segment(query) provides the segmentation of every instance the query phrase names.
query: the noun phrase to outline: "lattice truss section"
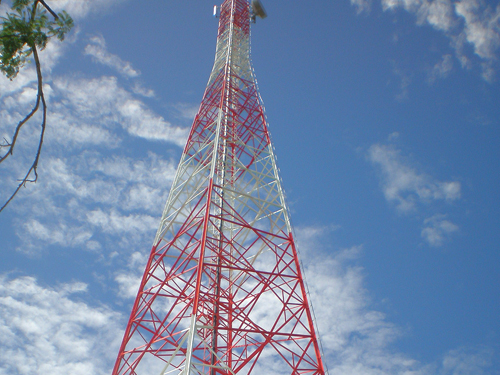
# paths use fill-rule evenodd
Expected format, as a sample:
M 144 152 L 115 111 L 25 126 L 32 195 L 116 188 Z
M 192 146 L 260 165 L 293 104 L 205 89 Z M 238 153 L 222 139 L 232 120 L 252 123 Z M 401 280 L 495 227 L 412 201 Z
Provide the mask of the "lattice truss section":
M 200 107 L 195 119 L 176 174 L 125 334 L 113 374 L 324 374 L 323 368 L 279 177 L 262 105 L 260 101 L 250 63 L 249 5 L 247 0 L 226 0 L 221 7 L 215 63 Z

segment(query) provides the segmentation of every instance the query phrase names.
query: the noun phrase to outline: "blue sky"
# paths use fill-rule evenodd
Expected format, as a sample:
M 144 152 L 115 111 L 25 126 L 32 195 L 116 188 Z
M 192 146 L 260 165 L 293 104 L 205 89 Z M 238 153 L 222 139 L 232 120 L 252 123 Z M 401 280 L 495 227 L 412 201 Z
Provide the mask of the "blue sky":
M 270 0 L 264 3 L 269 16 L 252 27 L 252 59 L 264 103 L 316 315 L 330 374 L 390 374 L 435 375 L 500 374 L 499 216 L 500 160 L 500 2 L 467 0 L 297 1 Z M 199 104 L 214 60 L 217 20 L 211 17 L 213 2 L 201 1 L 53 0 L 54 8 L 67 10 L 75 19 L 75 29 L 64 43 L 53 43 L 41 54 L 50 113 L 37 184 L 23 190 L 0 218 L 0 374 L 110 374 L 134 296 L 191 122 Z M 27 66 L 13 82 L 0 77 L 0 137 L 10 137 L 14 125 L 34 102 L 35 74 L 32 66 Z M 33 156 L 38 122 L 32 122 L 13 158 L 0 166 L 0 197 L 3 203 Z

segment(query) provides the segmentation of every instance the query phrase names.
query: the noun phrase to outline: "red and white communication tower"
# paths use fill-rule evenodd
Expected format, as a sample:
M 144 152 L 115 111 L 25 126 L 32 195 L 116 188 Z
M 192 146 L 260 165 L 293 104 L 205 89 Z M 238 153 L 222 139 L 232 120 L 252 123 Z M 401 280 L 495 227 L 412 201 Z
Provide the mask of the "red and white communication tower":
M 191 129 L 163 214 L 124 336 L 113 372 L 114 375 L 217 374 L 325 374 L 311 309 L 308 300 L 266 120 L 250 62 L 250 22 L 255 15 L 266 16 L 259 2 L 250 4 L 248 0 L 225 0 L 221 6 L 215 61 L 202 102 Z

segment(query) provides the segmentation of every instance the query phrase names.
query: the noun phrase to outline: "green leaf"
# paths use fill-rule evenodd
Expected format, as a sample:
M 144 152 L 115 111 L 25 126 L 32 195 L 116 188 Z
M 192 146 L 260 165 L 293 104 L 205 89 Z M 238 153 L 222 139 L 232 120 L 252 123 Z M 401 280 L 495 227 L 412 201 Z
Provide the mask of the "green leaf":
M 11 7 L 14 12 L 7 13 L 6 17 L 2 17 L 2 27 L 0 31 L 0 69 L 8 78 L 13 79 L 24 65 L 27 59 L 32 53 L 32 48 L 44 49 L 51 38 L 54 37 L 62 41 L 74 25 L 72 18 L 64 11 L 58 14 L 58 18 L 54 19 L 47 16 L 47 12 L 41 6 L 37 6 L 36 12 L 32 13 L 34 0 L 14 0 Z

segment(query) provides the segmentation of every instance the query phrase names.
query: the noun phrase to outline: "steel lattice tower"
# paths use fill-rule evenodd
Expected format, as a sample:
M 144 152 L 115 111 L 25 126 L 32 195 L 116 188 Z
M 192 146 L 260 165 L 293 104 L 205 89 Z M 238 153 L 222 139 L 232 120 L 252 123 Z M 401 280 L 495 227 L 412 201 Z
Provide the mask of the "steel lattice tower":
M 191 129 L 163 214 L 124 336 L 113 374 L 161 375 L 166 374 L 321 374 L 325 373 L 303 278 L 263 108 L 250 62 L 250 28 L 251 8 L 248 0 L 225 0 L 221 6 L 215 61 L 202 102 Z

